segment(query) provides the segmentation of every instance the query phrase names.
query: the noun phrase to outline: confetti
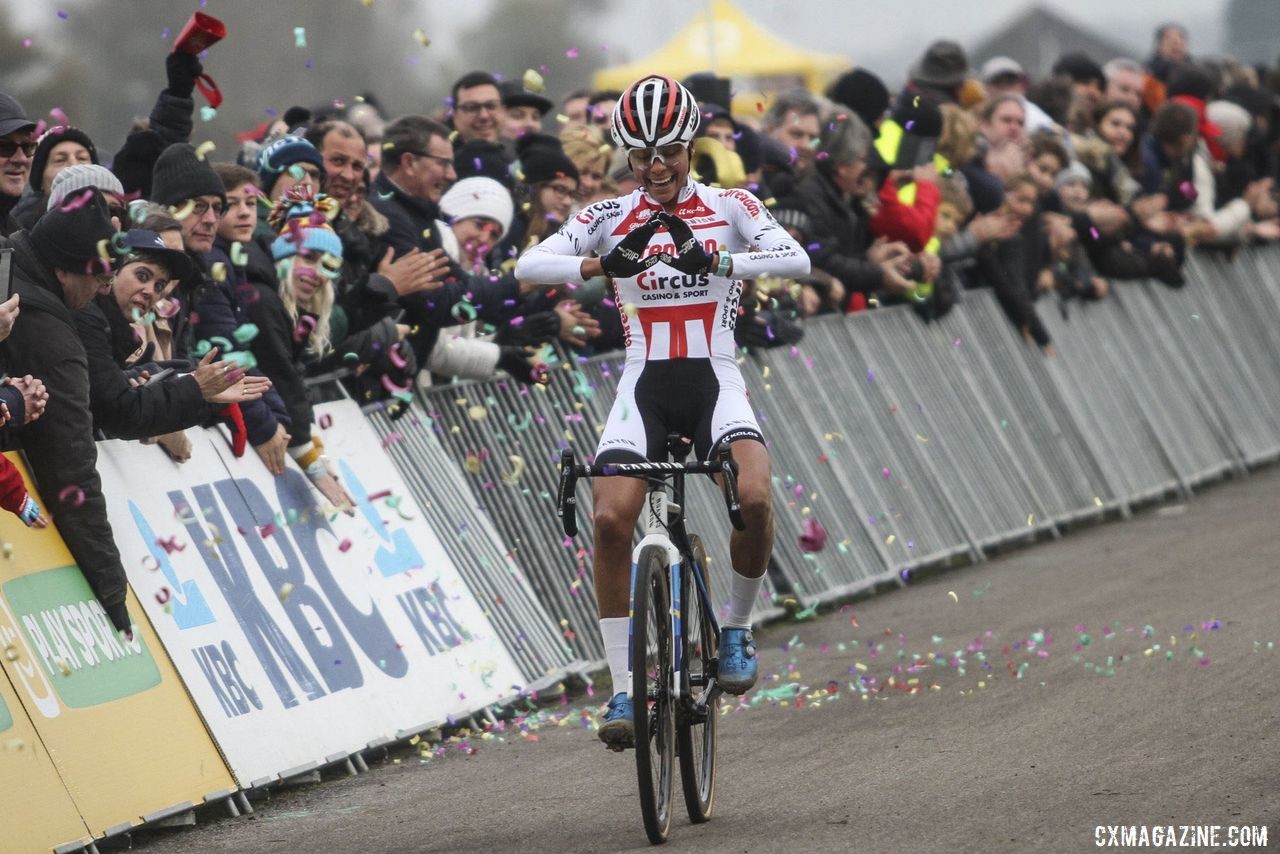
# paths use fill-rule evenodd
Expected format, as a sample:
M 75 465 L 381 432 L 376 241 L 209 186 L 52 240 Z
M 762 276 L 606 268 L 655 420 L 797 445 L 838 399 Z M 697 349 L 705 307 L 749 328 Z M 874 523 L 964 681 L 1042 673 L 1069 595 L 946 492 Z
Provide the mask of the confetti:
M 546 88 L 544 79 L 540 73 L 532 69 L 527 69 L 524 73 L 522 80 L 525 90 L 534 93 L 540 93 L 545 92 Z
M 502 475 L 501 479 L 506 483 L 513 485 L 517 484 L 524 471 L 526 464 L 524 458 L 518 455 L 510 455 L 508 458 L 513 466 L 512 472 Z
M 304 27 L 295 27 L 293 31 L 294 35 L 294 43 L 297 48 L 307 48 L 306 32 Z
M 78 508 L 84 504 L 85 500 L 85 496 L 84 492 L 80 487 L 73 485 L 67 485 L 58 494 L 59 500 L 64 503 L 70 503 L 73 507 Z
M 424 30 L 420 28 L 413 30 L 413 36 L 420 46 L 424 48 L 428 47 L 431 43 Z
M 959 598 L 957 594 L 953 591 L 948 591 L 948 595 L 954 603 L 958 604 Z
M 286 602 L 294 587 L 290 582 L 284 582 L 280 587 L 278 591 L 278 597 L 281 602 Z

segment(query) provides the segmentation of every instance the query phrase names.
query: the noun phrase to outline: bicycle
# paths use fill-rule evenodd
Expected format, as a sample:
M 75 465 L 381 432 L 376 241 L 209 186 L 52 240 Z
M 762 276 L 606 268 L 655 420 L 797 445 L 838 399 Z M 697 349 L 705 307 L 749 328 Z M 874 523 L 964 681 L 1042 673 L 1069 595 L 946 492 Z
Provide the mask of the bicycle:
M 676 433 L 668 437 L 669 461 L 578 466 L 571 448 L 561 451 L 558 511 L 566 536 L 577 535 L 575 486 L 579 477 L 640 476 L 650 482 L 644 510 L 644 535 L 632 551 L 629 650 L 638 783 L 643 824 L 651 844 L 664 843 L 670 828 L 674 756 L 678 756 L 685 803 L 692 824 L 709 820 L 714 800 L 717 733 L 721 690 L 716 683 L 720 631 L 705 578 L 706 554 L 700 538 L 686 531 L 684 516 L 684 477 L 689 474 L 721 475 L 721 485 L 732 524 L 739 530 L 745 529 L 737 487 L 736 467 L 727 448 L 721 450 L 714 462 L 681 462 L 692 447 L 689 439 Z

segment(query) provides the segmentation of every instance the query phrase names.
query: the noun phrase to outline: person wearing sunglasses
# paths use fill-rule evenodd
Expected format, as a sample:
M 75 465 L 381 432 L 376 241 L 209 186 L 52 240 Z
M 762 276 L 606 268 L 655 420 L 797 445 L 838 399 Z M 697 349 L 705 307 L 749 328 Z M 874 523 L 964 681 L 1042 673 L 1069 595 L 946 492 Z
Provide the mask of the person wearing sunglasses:
M 730 611 L 722 623 L 718 682 L 727 693 L 744 694 L 756 681 L 758 669 L 751 631 L 751 614 L 774 543 L 769 458 L 739 371 L 734 333 L 744 280 L 766 275 L 789 279 L 809 275 L 809 256 L 753 194 L 741 189 L 714 189 L 689 177 L 692 146 L 701 119 L 695 96 L 671 78 L 650 74 L 625 89 L 611 113 L 611 131 L 641 187 L 630 195 L 591 204 L 518 259 L 516 277 L 532 282 L 582 284 L 594 276 L 610 276 L 626 342 L 626 362 L 615 400 L 597 449 L 596 464 L 666 460 L 668 434 L 676 431 L 693 438 L 699 459 L 712 460 L 723 446 L 729 448 L 737 465 L 745 530 L 731 534 Z M 603 478 L 594 482 L 595 576 L 601 633 L 615 692 L 597 734 L 615 751 L 634 746 L 633 706 L 627 691 L 629 567 L 634 528 L 648 487 L 642 479 Z
M 249 350 L 248 344 L 238 340 L 233 333 L 248 321 L 244 297 L 237 288 L 231 257 L 214 248 L 220 216 L 226 211 L 226 189 L 211 164 L 199 156 L 192 145 L 184 143 L 167 146 L 155 163 L 152 181 L 152 200 L 167 207 L 181 225 L 184 250 L 196 265 L 197 272 L 181 283 L 174 295 L 180 307 L 171 320 L 175 357 L 196 361 L 204 357 L 215 341 L 222 342 L 220 358 L 246 359 L 234 353 Z M 290 422 L 287 408 L 277 392 L 270 390 L 259 399 L 238 404 L 242 419 L 237 421 L 233 412 L 226 412 L 235 453 L 238 457 L 250 443 L 273 476 L 284 474 Z M 246 373 L 259 377 L 265 374 L 251 367 Z
M 0 234 L 10 235 L 21 227 L 12 216 L 12 211 L 17 204 L 28 182 L 36 145 L 34 138 L 35 122 L 28 119 L 22 106 L 16 99 L 0 91 Z

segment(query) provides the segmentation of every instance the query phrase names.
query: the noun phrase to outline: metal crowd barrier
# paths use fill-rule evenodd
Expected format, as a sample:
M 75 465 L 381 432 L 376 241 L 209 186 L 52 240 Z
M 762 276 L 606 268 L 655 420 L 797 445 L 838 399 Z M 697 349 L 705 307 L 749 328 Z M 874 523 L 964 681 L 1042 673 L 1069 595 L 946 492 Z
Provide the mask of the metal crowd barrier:
M 1247 249 L 1232 261 L 1198 255 L 1187 264 L 1187 286 L 1175 290 L 1153 282 L 1119 283 L 1105 302 L 1061 304 L 1049 297 L 1036 304 L 1057 351 L 1050 357 L 1016 335 L 989 291 L 970 291 L 947 318 L 925 325 L 906 306 L 806 321 L 803 343 L 754 353 L 740 361 L 744 377 L 772 455 L 777 541 L 766 593 L 775 600 L 791 594 L 803 606 L 841 598 L 923 567 L 983 558 L 990 549 L 1060 535 L 1062 526 L 1111 514 L 1128 516 L 1136 505 L 1190 492 L 1202 484 L 1280 458 L 1280 252 Z M 467 579 L 487 596 L 496 625 L 531 680 L 597 664 L 602 659 L 592 581 L 589 489 L 580 493 L 580 535 L 568 541 L 560 530 L 554 504 L 558 452 L 566 446 L 589 458 L 608 414 L 622 365 L 621 353 L 556 363 L 548 387 L 530 389 L 506 380 L 430 388 L 419 396 L 427 417 L 390 422 L 380 413 L 370 417 Z M 712 595 L 727 603 L 728 527 L 714 485 L 700 479 L 691 484 L 690 526 L 705 538 L 713 558 Z M 807 553 L 797 545 L 813 519 L 829 532 L 825 550 Z M 767 620 L 781 610 L 762 599 L 755 617 Z

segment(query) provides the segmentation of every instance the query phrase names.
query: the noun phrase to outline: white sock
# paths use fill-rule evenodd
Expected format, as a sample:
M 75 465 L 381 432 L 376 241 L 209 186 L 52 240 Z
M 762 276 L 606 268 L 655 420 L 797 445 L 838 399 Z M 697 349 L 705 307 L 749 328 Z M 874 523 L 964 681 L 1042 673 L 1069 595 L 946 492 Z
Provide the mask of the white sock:
M 629 672 L 630 668 L 629 655 L 629 618 L 620 617 L 616 618 L 600 618 L 599 623 L 606 654 L 606 660 L 612 677 L 614 693 L 630 693 Z
M 729 616 L 723 621 L 723 627 L 751 628 L 751 613 L 756 599 L 763 583 L 763 575 L 755 578 L 748 578 L 734 570 L 731 577 L 730 600 Z

